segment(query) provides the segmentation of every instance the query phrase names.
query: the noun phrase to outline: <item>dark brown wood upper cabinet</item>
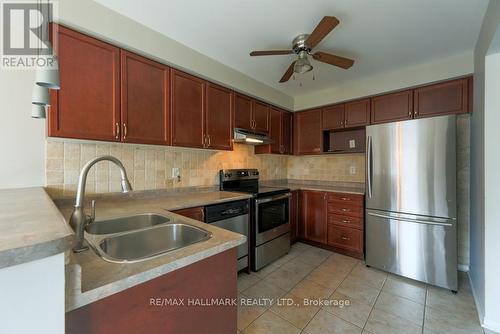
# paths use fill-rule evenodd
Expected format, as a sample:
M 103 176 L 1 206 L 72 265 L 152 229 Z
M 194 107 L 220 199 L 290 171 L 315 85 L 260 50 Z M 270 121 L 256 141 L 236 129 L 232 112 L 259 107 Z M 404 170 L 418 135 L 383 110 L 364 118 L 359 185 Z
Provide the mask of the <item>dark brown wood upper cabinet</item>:
M 308 191 L 300 191 L 300 202 L 301 216 L 304 232 L 304 239 L 325 244 L 327 241 L 327 220 L 326 193 L 319 191 Z
M 207 148 L 225 150 L 232 150 L 232 144 L 233 102 L 234 95 L 231 90 L 211 83 L 207 83 L 206 94 L 206 116 L 205 143 Z
M 270 106 L 264 103 L 254 100 L 252 110 L 252 116 L 254 124 L 253 125 L 253 129 L 260 132 L 269 132 L 269 112 Z
M 234 119 L 235 119 L 234 123 L 234 127 L 237 128 L 247 129 L 249 130 L 253 129 L 252 106 L 252 99 L 244 95 L 235 92 L 235 102 Z
M 365 98 L 367 99 L 358 100 L 345 103 L 344 120 L 344 127 L 347 128 L 365 126 L 370 124 L 370 98 Z
M 321 109 L 314 109 L 295 113 L 293 118 L 294 122 L 293 130 L 294 134 L 294 142 L 293 146 L 294 154 L 300 155 L 301 154 L 320 154 L 322 151 L 323 140 L 322 127 L 322 113 Z
M 292 114 L 289 112 L 282 112 L 282 139 L 281 143 L 282 147 L 282 154 L 291 154 L 292 152 Z
M 120 125 L 120 55 L 119 48 L 64 27 L 53 24 L 53 31 L 57 31 L 58 36 L 52 36 L 56 53 L 59 61 L 61 90 L 51 90 L 51 104 L 48 114 L 48 136 L 110 141 L 120 141 L 119 129 Z M 100 70 L 95 70 L 97 64 Z
M 270 114 L 269 119 L 270 117 L 270 129 L 269 134 L 272 141 L 274 142 L 270 144 L 270 149 L 271 153 L 281 153 L 282 149 L 282 113 L 279 109 L 271 108 L 269 112 Z
M 205 105 L 204 100 L 205 96 L 206 82 L 203 80 L 180 71 L 172 69 L 171 74 L 171 119 L 172 145 L 197 148 L 203 148 L 205 143 L 204 130 L 204 125 Z
M 121 50 L 121 118 L 122 122 L 121 127 L 121 133 L 122 141 L 126 142 L 150 144 L 162 144 L 166 145 L 170 144 L 169 125 L 169 101 L 170 97 L 169 84 L 169 79 L 170 69 L 166 66 L 129 52 Z
M 328 130 L 339 129 L 344 128 L 344 118 L 345 106 L 344 103 L 326 107 L 322 109 L 322 124 L 323 130 Z
M 417 118 L 433 116 L 450 114 L 465 113 L 469 111 L 469 84 L 469 78 L 463 78 L 457 80 L 449 81 L 418 88 L 414 89 L 414 117 Z
M 270 109 L 270 126 L 269 135 L 273 142 L 272 144 L 266 145 L 259 145 L 255 147 L 255 153 L 258 154 L 290 154 L 292 145 L 292 117 L 291 113 L 272 107 Z
M 413 90 L 408 90 L 399 92 L 382 95 L 371 98 L 371 124 L 376 124 L 412 119 L 413 111 Z

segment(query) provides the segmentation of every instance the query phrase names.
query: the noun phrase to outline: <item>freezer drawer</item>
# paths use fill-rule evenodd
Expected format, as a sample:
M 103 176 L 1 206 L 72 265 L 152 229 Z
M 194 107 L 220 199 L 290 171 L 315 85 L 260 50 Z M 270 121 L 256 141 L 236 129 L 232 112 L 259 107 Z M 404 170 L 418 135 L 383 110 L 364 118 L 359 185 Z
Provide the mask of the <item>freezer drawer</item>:
M 457 290 L 457 265 L 456 220 L 443 218 L 420 216 L 375 210 L 366 210 L 366 264 L 373 267 L 399 275 L 417 280 L 452 290 Z

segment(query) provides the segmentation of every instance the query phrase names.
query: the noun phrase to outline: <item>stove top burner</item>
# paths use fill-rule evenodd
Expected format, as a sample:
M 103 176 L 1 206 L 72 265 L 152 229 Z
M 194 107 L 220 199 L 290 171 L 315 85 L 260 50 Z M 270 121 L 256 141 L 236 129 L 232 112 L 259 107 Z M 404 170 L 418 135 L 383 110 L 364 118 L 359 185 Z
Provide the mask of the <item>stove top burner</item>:
M 230 169 L 228 170 L 220 170 L 219 174 L 220 180 L 220 190 L 227 191 L 242 192 L 254 194 L 255 197 L 273 196 L 279 194 L 287 193 L 291 190 L 287 188 L 273 187 L 263 187 L 259 186 L 259 173 L 257 169 Z

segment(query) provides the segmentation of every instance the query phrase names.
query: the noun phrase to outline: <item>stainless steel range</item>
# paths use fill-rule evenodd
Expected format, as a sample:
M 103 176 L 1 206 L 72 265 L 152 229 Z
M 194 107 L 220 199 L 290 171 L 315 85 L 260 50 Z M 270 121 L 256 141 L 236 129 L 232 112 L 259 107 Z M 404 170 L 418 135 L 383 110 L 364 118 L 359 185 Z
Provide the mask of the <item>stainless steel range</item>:
M 220 190 L 227 191 L 251 193 L 254 197 L 251 203 L 251 227 L 250 232 L 251 256 L 250 260 L 252 269 L 257 271 L 275 260 L 288 253 L 290 246 L 290 224 L 289 220 L 290 212 L 290 190 L 286 188 L 263 187 L 259 187 L 259 173 L 257 169 L 229 169 L 231 170 L 220 170 Z

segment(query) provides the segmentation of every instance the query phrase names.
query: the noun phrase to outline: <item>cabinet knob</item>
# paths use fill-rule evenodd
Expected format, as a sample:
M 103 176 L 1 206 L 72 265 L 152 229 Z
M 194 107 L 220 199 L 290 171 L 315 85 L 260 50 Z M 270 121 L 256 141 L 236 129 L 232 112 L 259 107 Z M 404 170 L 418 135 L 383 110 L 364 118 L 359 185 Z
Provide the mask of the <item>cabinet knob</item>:
M 350 239 L 350 238 L 345 236 L 341 236 L 341 239 L 345 241 L 351 240 Z
M 346 212 L 350 211 L 350 210 L 346 208 L 342 208 L 341 211 Z

